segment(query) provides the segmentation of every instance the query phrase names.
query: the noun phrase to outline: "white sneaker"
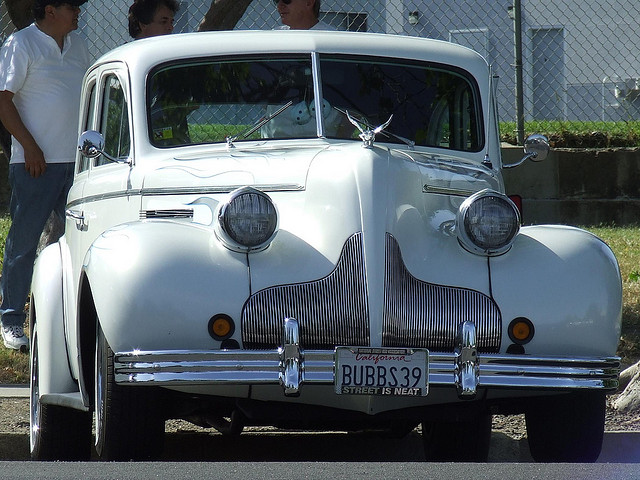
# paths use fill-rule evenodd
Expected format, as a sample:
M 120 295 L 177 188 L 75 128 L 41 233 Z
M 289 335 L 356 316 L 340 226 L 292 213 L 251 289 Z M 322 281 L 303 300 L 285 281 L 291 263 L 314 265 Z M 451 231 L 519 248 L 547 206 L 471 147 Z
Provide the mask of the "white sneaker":
M 2 336 L 4 343 L 5 347 L 11 349 L 18 350 L 23 353 L 27 353 L 29 349 L 29 341 L 25 334 L 22 326 L 14 325 L 16 326 L 2 326 Z

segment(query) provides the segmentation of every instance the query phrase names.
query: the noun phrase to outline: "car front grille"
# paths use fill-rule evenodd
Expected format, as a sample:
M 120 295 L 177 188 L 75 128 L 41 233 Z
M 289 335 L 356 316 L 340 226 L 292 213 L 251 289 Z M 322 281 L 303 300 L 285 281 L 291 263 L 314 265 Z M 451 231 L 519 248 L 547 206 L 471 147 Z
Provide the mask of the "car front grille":
M 501 316 L 496 304 L 491 298 L 479 292 L 467 289 L 430 284 L 416 279 L 407 270 L 404 264 L 399 246 L 394 237 L 387 233 L 386 244 L 385 293 L 383 316 L 383 346 L 402 346 L 423 347 L 431 350 L 449 352 L 453 351 L 459 324 L 464 321 L 470 321 L 475 324 L 477 332 L 478 351 L 487 353 L 499 351 L 501 336 Z
M 370 325 L 363 256 L 362 234 L 358 233 L 347 239 L 336 267 L 328 276 L 313 282 L 271 287 L 257 292 L 249 298 L 243 310 L 241 324 L 244 347 L 250 349 L 274 349 L 281 343 L 284 318 L 294 318 L 299 322 L 301 346 L 306 349 L 333 349 L 335 345 L 370 346 Z M 404 266 L 399 246 L 394 237 L 387 233 L 386 246 L 385 287 L 382 341 L 384 346 L 422 347 L 437 351 L 453 351 L 459 323 L 468 320 L 474 322 L 477 330 L 478 352 L 495 352 L 499 350 L 501 335 L 501 316 L 496 304 L 488 296 L 472 290 L 431 284 L 414 278 Z
M 250 297 L 243 310 L 242 323 L 242 333 L 244 346 L 251 349 L 274 348 L 281 344 L 284 318 L 296 318 L 300 327 L 300 340 L 303 347 L 309 349 L 319 349 L 332 348 L 336 345 L 365 346 L 369 345 L 369 317 L 365 279 L 362 243 L 362 234 L 358 233 L 349 238 L 344 246 L 336 267 L 327 277 L 316 281 L 301 284 L 272 287 L 258 292 Z

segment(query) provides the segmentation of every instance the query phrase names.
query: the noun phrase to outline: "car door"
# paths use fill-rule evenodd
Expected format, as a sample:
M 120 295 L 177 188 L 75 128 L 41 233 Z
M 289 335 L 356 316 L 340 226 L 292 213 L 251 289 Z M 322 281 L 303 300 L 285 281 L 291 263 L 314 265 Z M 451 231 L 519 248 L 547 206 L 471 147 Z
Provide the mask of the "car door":
M 81 123 L 86 130 L 97 130 L 104 136 L 104 152 L 119 161 L 111 161 L 103 155 L 90 159 L 78 155 L 74 183 L 68 199 L 65 239 L 67 246 L 67 261 L 70 267 L 65 269 L 67 276 L 65 298 L 65 329 L 70 352 L 77 351 L 78 342 L 77 313 L 77 300 L 88 251 L 95 240 L 107 229 L 136 218 L 139 210 L 139 196 L 132 199 L 129 184 L 133 154 L 132 148 L 130 98 L 126 68 L 122 63 L 99 67 L 87 77 L 83 98 L 83 116 Z M 70 358 L 73 372 L 77 377 L 77 358 Z

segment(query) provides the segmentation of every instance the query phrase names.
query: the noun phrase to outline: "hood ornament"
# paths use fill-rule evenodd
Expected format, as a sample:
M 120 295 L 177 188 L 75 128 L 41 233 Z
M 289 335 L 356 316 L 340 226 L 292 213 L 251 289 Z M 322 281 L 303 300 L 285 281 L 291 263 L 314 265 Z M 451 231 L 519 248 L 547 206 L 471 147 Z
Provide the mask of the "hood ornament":
M 382 131 L 391 123 L 393 117 L 393 113 L 386 122 L 373 129 L 366 124 L 358 121 L 351 116 L 348 111 L 345 111 L 348 120 L 361 132 L 358 136 L 362 139 L 364 148 L 372 148 L 373 146 L 376 134 L 380 133 Z

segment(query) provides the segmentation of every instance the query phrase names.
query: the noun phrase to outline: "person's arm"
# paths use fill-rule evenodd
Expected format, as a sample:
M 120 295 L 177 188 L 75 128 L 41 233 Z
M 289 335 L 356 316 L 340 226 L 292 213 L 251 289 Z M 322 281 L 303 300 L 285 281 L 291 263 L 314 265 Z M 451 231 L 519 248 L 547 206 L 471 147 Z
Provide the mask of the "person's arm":
M 14 93 L 5 90 L 0 92 L 0 119 L 5 127 L 22 146 L 24 150 L 25 160 L 25 168 L 33 178 L 39 177 L 46 169 L 46 164 L 43 153 L 33 137 L 24 124 L 13 102 Z

